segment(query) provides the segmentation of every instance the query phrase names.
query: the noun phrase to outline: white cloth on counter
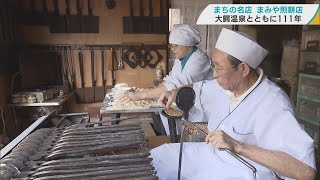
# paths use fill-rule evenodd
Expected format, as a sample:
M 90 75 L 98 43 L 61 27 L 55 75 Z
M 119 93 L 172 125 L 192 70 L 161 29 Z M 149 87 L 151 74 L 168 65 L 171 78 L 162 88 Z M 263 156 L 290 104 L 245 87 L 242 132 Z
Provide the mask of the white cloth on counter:
M 258 146 L 265 149 L 276 150 L 284 152 L 303 162 L 311 167 L 316 169 L 313 139 L 301 128 L 295 117 L 294 111 L 289 99 L 283 90 L 264 76 L 261 82 L 238 106 L 230 115 L 229 112 L 229 97 L 224 89 L 215 80 L 198 82 L 193 85 L 196 95 L 196 100 L 194 108 L 202 110 L 209 119 L 208 127 L 210 132 L 217 130 L 222 130 L 235 139 L 242 142 Z M 182 178 L 185 180 L 228 179 L 253 179 L 250 175 L 250 169 L 243 168 L 241 164 L 237 163 L 235 159 L 224 152 L 215 150 L 209 150 L 205 145 L 194 143 L 184 146 Z M 177 179 L 177 168 L 179 145 L 170 144 L 161 146 L 151 151 L 151 157 L 154 158 L 153 164 L 160 179 Z M 272 171 L 249 160 L 248 161 L 258 169 L 258 180 L 263 179 L 276 179 L 275 175 Z

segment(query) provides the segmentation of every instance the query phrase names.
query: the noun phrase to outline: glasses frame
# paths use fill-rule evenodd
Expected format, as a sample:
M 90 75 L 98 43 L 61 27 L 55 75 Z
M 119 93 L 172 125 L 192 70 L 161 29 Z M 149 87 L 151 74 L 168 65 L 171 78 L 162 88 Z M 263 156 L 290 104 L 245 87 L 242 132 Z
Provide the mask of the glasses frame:
M 168 48 L 171 50 L 176 50 L 177 49 L 179 45 L 175 44 L 168 44 Z
M 210 69 L 211 69 L 215 72 L 219 74 L 223 71 L 226 70 L 228 69 L 226 69 L 218 68 L 214 67 L 214 63 L 213 65 L 212 60 L 210 60 Z M 231 65 L 231 68 L 235 67 L 235 65 Z

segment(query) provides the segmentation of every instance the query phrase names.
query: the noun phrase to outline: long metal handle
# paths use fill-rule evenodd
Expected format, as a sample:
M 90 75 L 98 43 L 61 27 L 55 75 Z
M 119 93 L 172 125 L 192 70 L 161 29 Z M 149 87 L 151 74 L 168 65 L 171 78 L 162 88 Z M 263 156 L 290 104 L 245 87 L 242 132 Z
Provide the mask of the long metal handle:
M 69 46 L 69 54 L 71 58 L 71 71 L 72 77 L 71 75 L 72 79 L 71 77 L 72 84 L 72 88 L 75 89 L 76 87 L 76 79 L 75 68 L 74 59 L 73 52 L 71 46 Z
M 115 76 L 115 70 L 114 65 L 115 61 L 114 63 L 115 59 L 113 58 L 115 58 L 115 54 L 113 53 L 115 53 L 112 47 L 111 50 L 111 61 L 112 69 L 111 67 L 112 71 L 112 75 L 111 73 L 112 77 L 112 86 L 115 86 L 115 81 L 116 83 Z
M 149 17 L 152 17 L 153 15 L 153 8 L 152 1 L 154 0 L 149 0 Z
M 55 15 L 59 16 L 59 11 L 58 0 L 53 0 L 53 4 Z
M 92 83 L 92 87 L 95 87 L 96 86 L 95 73 L 95 68 L 94 55 L 94 51 L 92 47 L 90 51 L 91 51 L 91 75 Z
M 249 168 L 255 173 L 257 172 L 256 168 L 240 156 L 228 149 L 224 148 L 220 149 L 225 151 L 234 157 Z
M 32 13 L 36 13 L 36 9 L 35 0 L 31 0 L 31 11 Z
M 140 16 L 143 17 L 144 15 L 144 9 L 143 0 L 140 0 Z
M 163 10 L 164 12 L 163 7 L 164 9 L 163 5 L 163 2 L 161 2 L 165 0 L 160 0 L 160 17 L 164 16 Z
M 129 0 L 130 8 L 130 17 L 133 17 L 133 0 Z
M 78 14 L 78 16 L 82 15 L 82 11 L 81 0 L 76 0 L 77 16 Z
M 42 14 L 46 15 L 46 13 L 47 15 L 49 10 L 48 9 L 48 5 L 47 0 L 42 0 L 43 5 L 42 3 L 43 6 L 43 10 Z
M 84 80 L 84 76 L 83 61 L 83 55 L 81 49 L 79 49 L 78 56 L 79 56 L 79 60 L 80 72 L 81 83 L 81 87 L 84 88 L 85 84 Z
M 91 0 L 89 0 L 87 1 L 88 5 L 88 14 L 91 16 L 93 16 L 93 8 Z
M 70 0 L 66 0 L 66 14 L 69 15 L 71 14 L 70 10 L 71 4 Z
M 256 179 L 256 173 L 257 171 L 255 167 L 244 159 L 235 153 L 228 149 L 224 148 L 220 149 L 223 150 L 230 154 L 231 155 L 243 164 L 252 170 L 253 172 L 254 179 Z M 206 136 L 209 134 L 207 133 L 200 128 L 196 126 L 191 122 L 188 121 L 183 118 L 181 118 L 182 121 L 193 128 L 196 129 L 202 134 Z
M 104 50 L 101 50 L 101 68 L 102 66 L 101 70 L 102 82 L 103 86 L 105 86 L 106 81 L 104 77 Z
M 182 179 L 181 178 L 181 173 L 182 161 L 182 157 L 183 147 L 184 137 L 186 133 L 185 125 L 183 123 L 182 126 L 182 132 L 180 138 L 180 142 L 179 157 L 178 172 L 178 180 Z

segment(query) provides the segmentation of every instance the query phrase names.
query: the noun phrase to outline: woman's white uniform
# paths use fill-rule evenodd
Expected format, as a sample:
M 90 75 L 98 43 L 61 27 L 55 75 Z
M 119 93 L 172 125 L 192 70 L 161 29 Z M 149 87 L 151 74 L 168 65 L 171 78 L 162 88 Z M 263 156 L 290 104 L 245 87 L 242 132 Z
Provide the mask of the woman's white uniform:
M 194 51 L 186 63 L 183 69 L 182 68 L 180 60 L 176 59 L 173 67 L 169 74 L 164 79 L 165 83 L 164 84 L 167 90 L 169 91 L 176 88 L 186 85 L 205 80 L 213 79 L 212 75 L 213 73 L 210 67 L 211 60 L 202 50 L 197 48 L 195 52 Z M 172 29 L 169 39 L 169 43 L 178 45 L 187 46 L 194 46 L 200 42 L 201 38 L 198 31 L 193 27 L 189 25 L 185 24 L 181 24 L 179 25 L 175 25 Z M 200 122 L 196 120 L 199 120 L 207 122 L 207 120 L 202 117 L 204 112 L 190 112 L 190 119 L 191 121 L 193 116 L 198 117 L 193 122 Z M 168 122 L 167 118 L 166 118 L 161 115 L 162 122 L 164 126 L 168 135 L 169 133 Z

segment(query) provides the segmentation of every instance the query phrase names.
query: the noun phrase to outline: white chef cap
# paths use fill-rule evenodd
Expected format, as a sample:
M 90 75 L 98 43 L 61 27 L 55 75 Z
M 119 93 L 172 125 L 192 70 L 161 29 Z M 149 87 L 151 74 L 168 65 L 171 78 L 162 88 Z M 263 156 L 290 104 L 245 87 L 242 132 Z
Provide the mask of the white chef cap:
M 257 43 L 251 40 L 247 37 L 245 37 L 244 32 L 242 36 L 240 33 L 227 29 L 223 28 L 220 34 L 216 43 L 215 48 L 216 48 L 246 63 L 251 67 L 256 69 L 259 65 L 267 55 L 268 51 L 266 50 Z
M 187 24 L 178 24 L 173 26 L 169 37 L 169 43 L 171 44 L 175 44 L 185 46 L 194 46 L 198 44 L 201 40 L 201 38 L 199 34 L 199 31 L 192 26 Z

